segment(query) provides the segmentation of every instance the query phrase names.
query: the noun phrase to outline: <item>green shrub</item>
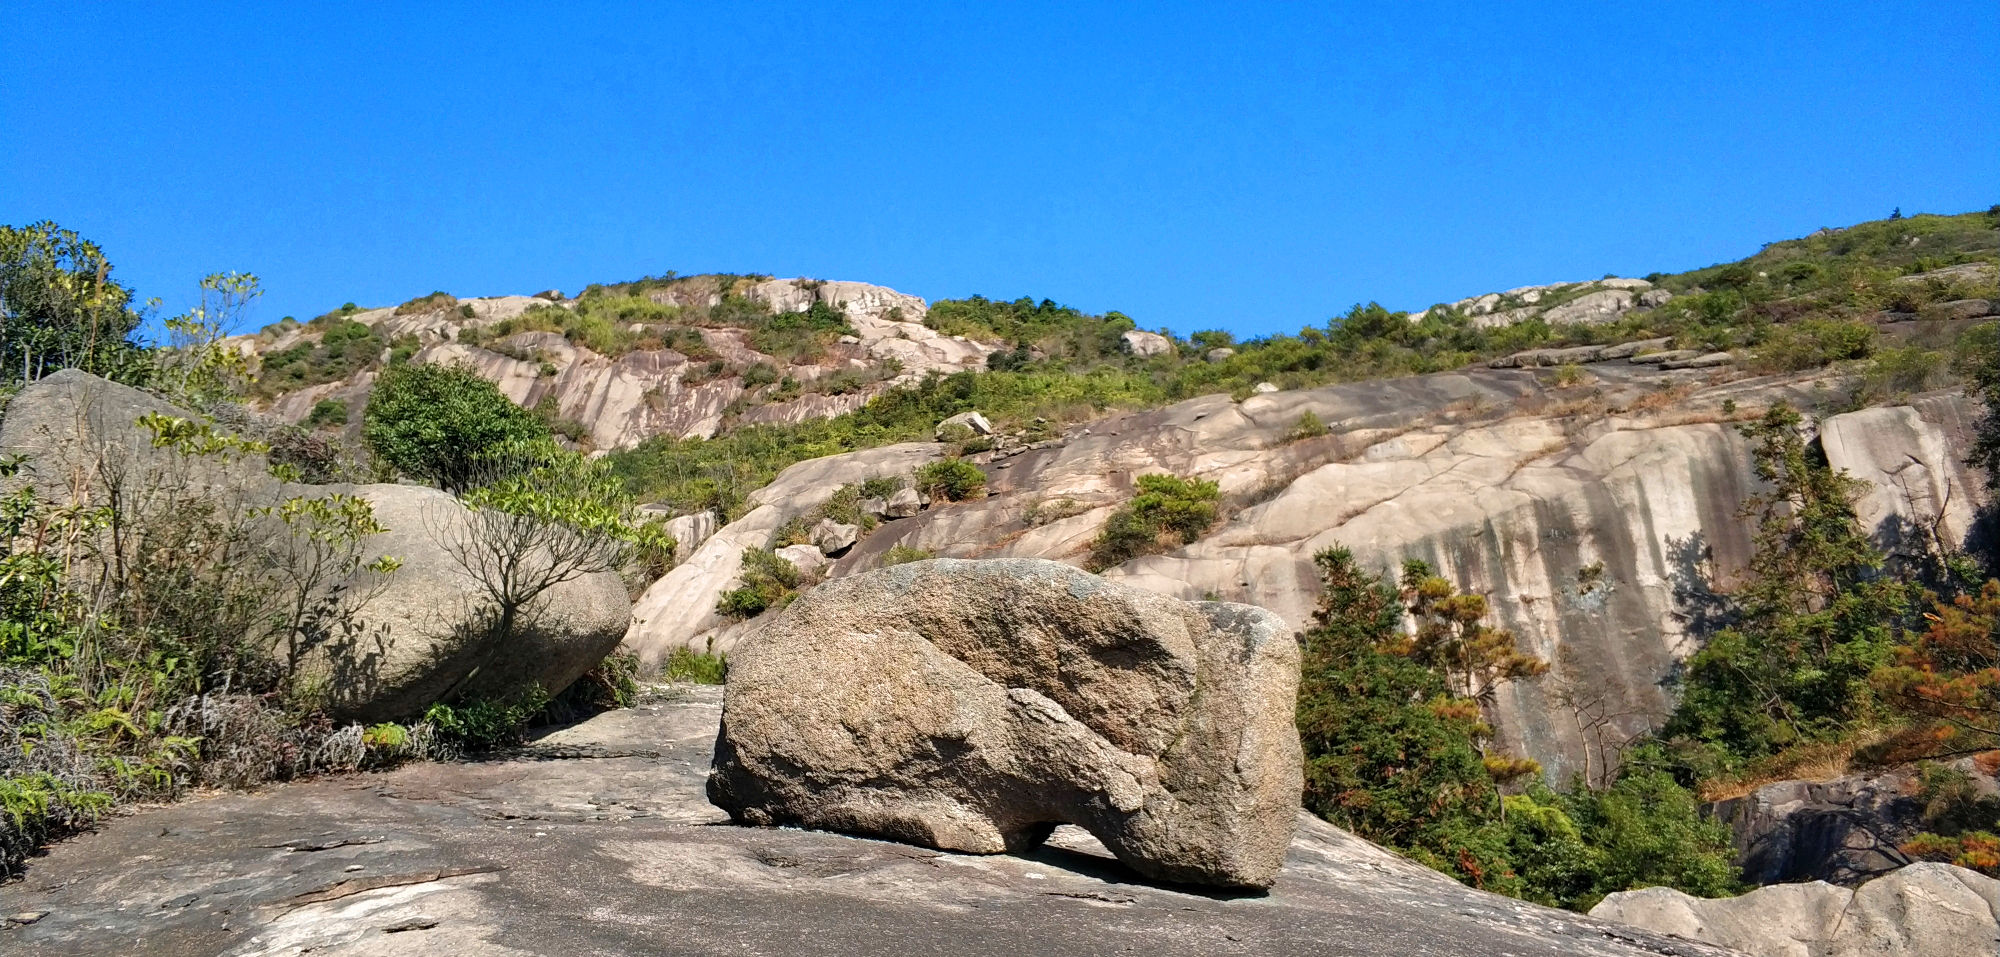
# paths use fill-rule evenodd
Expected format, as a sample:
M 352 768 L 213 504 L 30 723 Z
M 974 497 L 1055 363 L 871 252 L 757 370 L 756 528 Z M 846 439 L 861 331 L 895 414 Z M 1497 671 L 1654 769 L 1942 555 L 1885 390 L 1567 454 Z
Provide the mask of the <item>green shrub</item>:
M 306 424 L 311 427 L 342 426 L 347 423 L 349 407 L 346 401 L 328 398 L 316 403 L 307 417 Z
M 936 558 L 935 553 L 931 550 L 902 545 L 896 545 L 885 551 L 879 564 L 883 567 Z
M 914 486 L 919 492 L 929 495 L 934 500 L 961 501 L 982 496 L 985 490 L 986 474 L 974 464 L 955 458 L 926 464 L 915 469 L 913 474 Z
M 459 305 L 458 300 L 453 296 L 441 290 L 428 295 L 414 298 L 398 306 L 395 315 L 408 315 L 453 309 Z
M 363 416 L 363 438 L 376 455 L 403 473 L 454 492 L 467 490 L 482 472 L 491 468 L 485 459 L 510 444 L 549 439 L 549 430 L 531 413 L 513 404 L 492 383 L 465 366 L 425 364 L 386 369 L 376 383 Z
M 855 525 L 864 533 L 871 531 L 880 523 L 878 518 L 862 509 L 863 489 L 862 485 L 850 483 L 839 487 L 817 508 L 806 519 L 806 524 L 812 524 L 823 518 L 844 524 Z
M 1882 401 L 1899 400 L 1911 394 L 1940 388 L 1946 383 L 1949 358 L 1942 353 L 1916 346 L 1877 350 L 1863 371 L 1859 398 L 1865 401 Z
M 742 554 L 741 586 L 722 595 L 717 604 L 717 613 L 727 617 L 742 619 L 752 618 L 774 608 L 779 608 L 790 601 L 801 581 L 800 574 L 795 565 L 767 550 L 745 549 Z
M 260 358 L 253 391 L 260 395 L 274 395 L 325 383 L 343 380 L 375 363 L 386 344 L 369 325 L 337 317 L 319 325 L 322 333 L 318 342 L 304 342 L 286 349 L 266 354 Z
M 768 363 L 758 362 L 745 369 L 742 378 L 745 387 L 752 389 L 776 383 L 780 377 L 779 373 L 775 367 Z
M 429 707 L 424 716 L 425 722 L 434 727 L 446 740 L 467 751 L 478 752 L 518 744 L 531 719 L 549 703 L 549 696 L 537 686 L 514 697 L 504 699 L 482 698 L 451 704 L 439 703 Z
M 726 664 L 723 656 L 700 652 L 681 646 L 671 653 L 664 666 L 662 674 L 665 679 L 674 682 L 715 685 L 725 684 Z
M 860 485 L 860 493 L 863 498 L 886 500 L 905 487 L 905 480 L 892 476 L 875 476 L 867 479 Z
M 1769 371 L 1784 372 L 1802 371 L 1822 367 L 1837 361 L 1866 358 L 1872 350 L 1876 333 L 1872 326 L 1855 320 L 1821 320 L 1813 319 L 1776 327 L 1757 350 L 1757 365 Z
M 1088 565 L 1093 571 L 1100 571 L 1144 554 L 1152 554 L 1196 541 L 1218 521 L 1219 488 L 1215 482 L 1153 473 L 1137 478 L 1138 496 L 1108 517 L 1101 533 L 1093 543 Z
M 639 692 L 637 677 L 639 662 L 635 655 L 622 652 L 610 655 L 551 699 L 532 720 L 531 724 L 566 724 L 606 711 L 630 707 L 636 702 Z
M 1284 437 L 1284 441 L 1288 443 L 1303 441 L 1328 435 L 1330 430 L 1314 412 L 1306 411 L 1301 414 Z

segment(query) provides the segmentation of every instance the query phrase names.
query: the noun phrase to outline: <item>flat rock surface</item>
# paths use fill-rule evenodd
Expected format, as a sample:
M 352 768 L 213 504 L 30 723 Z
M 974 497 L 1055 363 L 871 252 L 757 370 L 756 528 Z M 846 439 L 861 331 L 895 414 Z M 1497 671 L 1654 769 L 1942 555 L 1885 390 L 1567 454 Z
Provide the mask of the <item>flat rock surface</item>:
M 1142 881 L 1074 827 L 1029 856 L 969 856 L 818 832 L 735 827 L 701 795 L 719 715 L 720 688 L 678 690 L 543 736 L 519 752 L 487 761 L 422 765 L 194 799 L 125 816 L 34 861 L 23 880 L 0 887 L 0 914 L 46 914 L 26 926 L 0 920 L 0 953 L 47 955 L 285 955 L 956 954 L 1282 954 L 1486 957 L 1552 955 L 1726 955 L 1728 951 L 1467 889 L 1315 820 L 1304 819 L 1281 878 L 1269 895 L 1213 895 Z

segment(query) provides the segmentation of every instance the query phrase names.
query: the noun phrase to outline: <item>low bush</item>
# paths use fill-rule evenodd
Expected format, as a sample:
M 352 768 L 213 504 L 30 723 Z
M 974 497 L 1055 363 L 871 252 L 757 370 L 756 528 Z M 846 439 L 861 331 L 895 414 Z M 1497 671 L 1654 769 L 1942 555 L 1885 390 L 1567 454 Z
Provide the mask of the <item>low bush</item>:
M 316 403 L 306 419 L 306 424 L 311 427 L 342 426 L 347 423 L 349 408 L 347 402 L 336 399 L 324 399 Z
M 271 396 L 315 385 L 343 380 L 375 363 L 387 343 L 369 326 L 343 318 L 335 318 L 319 326 L 323 331 L 318 342 L 306 342 L 261 356 L 252 389 L 258 395 Z
M 629 653 L 613 653 L 551 699 L 529 722 L 536 725 L 571 723 L 605 711 L 632 707 L 640 691 L 637 679 L 639 664 L 637 657 Z
M 716 611 L 726 617 L 741 619 L 753 618 L 769 610 L 782 607 L 792 599 L 802 579 L 796 566 L 770 551 L 759 549 L 744 549 L 741 560 L 741 586 L 722 595 L 717 604 Z
M 1196 541 L 1218 521 L 1219 488 L 1216 482 L 1153 473 L 1137 478 L 1138 493 L 1133 500 L 1112 514 L 1092 546 L 1087 567 L 1096 572 L 1143 555 L 1156 553 Z
M 893 476 L 876 476 L 865 479 L 860 487 L 861 497 L 866 498 L 887 500 L 907 485 L 904 479 Z
M 538 687 L 514 697 L 503 699 L 479 698 L 454 704 L 438 703 L 429 708 L 423 718 L 451 745 L 466 751 L 477 752 L 518 744 L 532 719 L 551 703 L 549 696 Z
M 978 466 L 961 459 L 951 458 L 919 466 L 913 473 L 914 488 L 935 500 L 961 501 L 985 495 L 986 475 Z
M 935 553 L 931 550 L 896 544 L 883 553 L 880 563 L 883 567 L 931 559 L 936 557 Z
M 674 649 L 663 667 L 662 676 L 668 681 L 697 684 L 720 685 L 726 682 L 726 662 L 723 656 L 697 651 L 684 647 Z
M 395 315 L 410 315 L 456 308 L 460 304 L 455 297 L 443 291 L 436 291 L 431 294 L 411 299 L 398 306 Z
M 1792 372 L 1819 368 L 1838 361 L 1866 358 L 1873 349 L 1876 333 L 1872 326 L 1859 321 L 1810 319 L 1774 328 L 1756 352 L 1756 365 L 1769 372 Z
M 1306 411 L 1301 414 L 1284 437 L 1285 443 L 1293 443 L 1329 435 L 1329 428 L 1314 412 Z

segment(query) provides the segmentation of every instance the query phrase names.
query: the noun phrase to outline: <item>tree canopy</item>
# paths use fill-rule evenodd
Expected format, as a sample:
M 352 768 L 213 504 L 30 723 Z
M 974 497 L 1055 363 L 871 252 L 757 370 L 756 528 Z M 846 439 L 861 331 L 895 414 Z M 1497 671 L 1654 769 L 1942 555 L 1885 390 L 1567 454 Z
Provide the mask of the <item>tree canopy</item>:
M 389 367 L 377 380 L 363 416 L 363 438 L 374 453 L 401 472 L 456 493 L 470 488 L 492 465 L 495 454 L 514 443 L 550 440 L 548 428 L 528 411 L 514 404 L 493 384 L 462 365 L 415 364 Z

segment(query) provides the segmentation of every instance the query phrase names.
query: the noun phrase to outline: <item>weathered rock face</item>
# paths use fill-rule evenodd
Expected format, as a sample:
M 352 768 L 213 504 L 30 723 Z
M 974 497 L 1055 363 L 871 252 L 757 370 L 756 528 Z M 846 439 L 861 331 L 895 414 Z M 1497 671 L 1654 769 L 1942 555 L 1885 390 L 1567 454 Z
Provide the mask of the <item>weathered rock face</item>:
M 1646 280 L 1613 277 L 1591 282 L 1561 283 L 1525 287 L 1463 299 L 1451 305 L 1473 319 L 1478 326 L 1501 326 L 1536 318 L 1555 324 L 1593 324 L 1611 321 L 1637 308 L 1654 308 L 1672 297 L 1666 290 L 1656 289 Z
M 739 820 L 755 824 L 791 824 L 893 838 L 942 849 L 995 854 L 1037 847 L 1060 822 L 1081 825 L 1141 874 L 1164 880 L 1238 887 L 1269 887 L 1291 840 L 1301 789 L 1300 748 L 1292 721 L 1299 653 L 1285 623 L 1259 608 L 1219 603 L 1193 604 L 1114 584 L 1059 563 L 1025 560 L 975 562 L 936 560 L 895 566 L 825 584 L 792 605 L 779 621 L 735 652 L 709 796 Z
M 1717 818 L 1731 827 L 1746 880 L 1759 885 L 1819 880 L 1851 886 L 1911 863 L 1897 847 L 1920 830 L 1921 802 L 1906 790 L 1908 775 L 1890 775 L 1874 778 L 1842 778 L 1826 782 L 1784 781 L 1766 785 L 1745 796 L 1717 802 L 1710 808 Z
M 1083 831 L 1063 826 L 1042 849 L 1023 856 L 969 856 L 815 831 L 734 827 L 703 796 L 703 778 L 717 733 L 720 688 L 694 688 L 544 734 L 522 751 L 471 763 L 419 763 L 382 773 L 291 783 L 255 792 L 206 795 L 110 820 L 102 831 L 57 845 L 30 864 L 25 879 L 0 885 L 0 952 L 41 957 L 198 957 L 308 953 L 316 957 L 520 957 L 524 955 L 733 953 L 873 957 L 889 950 L 973 957 L 1016 957 L 1021 954 L 1287 957 L 1291 955 L 1497 957 L 1730 957 L 1719 948 L 1476 891 L 1303 814 L 1278 883 L 1264 896 L 1241 898 L 1148 882 L 1122 866 Z M 23 926 L 5 916 L 42 914 Z
M 722 593 L 740 586 L 741 556 L 744 550 L 770 548 L 774 533 L 791 518 L 803 516 L 825 502 L 839 486 L 879 476 L 905 476 L 918 466 L 941 457 L 941 447 L 933 443 L 907 443 L 805 461 L 786 469 L 771 484 L 749 496 L 750 512 L 716 532 L 643 593 L 635 605 L 625 644 L 649 668 L 658 668 L 678 646 L 700 651 L 731 652 L 739 636 L 763 627 L 764 619 L 739 624 L 716 613 L 715 606 Z
M 1736 949 L 1760 957 L 1989 957 L 2000 950 L 2000 881 L 1945 864 L 1919 863 L 1850 889 L 1819 882 L 1769 886 L 1733 899 L 1701 899 L 1661 887 L 1612 894 L 1591 911 L 1591 916 Z
M 276 498 L 281 484 L 269 474 L 263 454 L 183 456 L 153 444 L 153 434 L 138 423 L 142 417 L 157 415 L 194 421 L 200 417 L 153 395 L 73 369 L 65 369 L 28 384 L 0 410 L 0 453 L 25 457 L 21 476 L 47 497 L 61 502 L 78 489 L 94 495 L 101 504 L 116 498 L 123 504 L 158 500 L 166 495 L 225 496 L 247 506 L 265 505 Z
M 1135 476 L 1156 471 L 1216 480 L 1225 499 L 1225 520 L 1199 542 L 1107 570 L 1106 577 L 1189 600 L 1210 596 L 1269 608 L 1295 627 L 1308 623 L 1320 587 L 1311 557 L 1326 546 L 1349 546 L 1371 569 L 1394 570 L 1405 557 L 1424 558 L 1464 588 L 1488 595 L 1497 619 L 1555 668 L 1551 677 L 1505 685 L 1495 703 L 1503 746 L 1539 759 L 1555 780 L 1604 771 L 1606 756 L 1554 698 L 1555 682 L 1571 676 L 1606 694 L 1624 735 L 1649 727 L 1672 708 L 1663 680 L 1727 612 L 1719 597 L 1745 568 L 1752 545 L 1740 510 L 1759 486 L 1737 424 L 1779 399 L 1810 409 L 1827 384 L 1809 377 L 1745 377 L 1616 360 L 1587 363 L 1588 387 L 1563 391 L 1531 369 L 1484 369 L 1253 396 L 1239 403 L 1217 395 L 1093 423 L 1056 446 L 1031 450 L 988 467 L 988 498 L 924 510 L 874 531 L 829 570 L 834 578 L 874 567 L 897 544 L 958 558 L 1033 557 L 1080 563 L 1111 510 L 1129 498 Z M 1962 395 L 1939 395 L 1823 421 L 1833 462 L 1875 482 L 1862 511 L 1877 529 L 1889 518 L 1963 542 L 1985 489 L 1961 462 L 1975 406 Z M 734 573 L 738 543 L 708 587 L 679 607 L 698 610 L 681 625 L 635 627 L 633 643 L 660 658 L 677 643 L 725 650 L 765 624 L 694 620 Z M 763 546 L 790 496 L 817 487 L 787 479 L 761 532 L 746 537 Z M 1284 438 L 1306 411 L 1330 426 L 1330 435 L 1293 443 Z M 867 476 L 850 466 L 825 488 Z
M 1852 775 L 1821 781 L 1789 780 L 1764 785 L 1748 795 L 1711 803 L 1709 813 L 1730 827 L 1746 880 L 1759 885 L 1819 880 L 1854 887 L 1912 862 L 1899 847 L 1925 829 L 1918 777 L 1912 769 L 1900 768 L 1873 775 Z M 2000 783 L 1967 757 L 1952 763 L 1985 798 L 2000 797 Z
M 1979 509 L 1985 498 L 1982 479 L 1963 463 L 1980 414 L 1977 405 L 1959 394 L 1915 397 L 1908 405 L 1870 408 L 1829 417 L 1820 423 L 1820 441 L 1830 464 L 1867 483 L 1855 509 L 1863 525 L 1892 556 L 1907 560 L 1934 546 L 1962 547 L 1974 532 Z

